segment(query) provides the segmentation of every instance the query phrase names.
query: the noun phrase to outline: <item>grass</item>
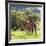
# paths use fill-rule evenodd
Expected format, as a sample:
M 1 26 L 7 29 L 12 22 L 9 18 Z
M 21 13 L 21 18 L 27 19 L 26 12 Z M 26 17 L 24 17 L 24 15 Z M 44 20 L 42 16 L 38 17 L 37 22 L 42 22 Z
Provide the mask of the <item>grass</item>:
M 13 31 L 12 29 L 11 34 L 11 39 L 35 39 L 40 38 L 40 31 L 37 31 L 37 33 L 33 32 L 33 35 L 32 32 L 22 31 L 21 32 L 19 28 L 17 31 Z

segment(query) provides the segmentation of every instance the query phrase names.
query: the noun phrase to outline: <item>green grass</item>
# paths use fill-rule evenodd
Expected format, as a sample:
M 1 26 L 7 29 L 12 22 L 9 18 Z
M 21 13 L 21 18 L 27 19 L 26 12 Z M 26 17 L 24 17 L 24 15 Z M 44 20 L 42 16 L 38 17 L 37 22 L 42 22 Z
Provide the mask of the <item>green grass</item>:
M 40 38 L 40 31 L 37 31 L 37 33 L 33 32 L 33 35 L 32 32 L 24 31 L 20 31 L 20 29 L 16 31 L 11 30 L 11 39 L 36 39 Z

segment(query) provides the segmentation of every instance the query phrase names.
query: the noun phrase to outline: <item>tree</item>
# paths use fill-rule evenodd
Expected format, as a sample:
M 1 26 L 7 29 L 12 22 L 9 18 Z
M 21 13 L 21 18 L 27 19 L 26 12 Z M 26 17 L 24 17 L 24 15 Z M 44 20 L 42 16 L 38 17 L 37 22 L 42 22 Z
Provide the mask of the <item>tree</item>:
M 35 22 L 40 21 L 40 19 L 38 15 L 37 14 L 33 14 L 31 17 L 34 22 L 35 34 L 36 32 L 37 25 L 35 24 L 40 24 Z M 33 28 L 32 31 L 33 33 Z
M 28 18 L 25 14 L 25 11 L 18 11 L 14 10 L 16 11 L 12 11 L 10 15 L 11 15 L 11 21 L 12 25 L 11 26 L 14 30 L 14 28 L 17 29 L 19 28 L 23 30 L 23 26 L 24 28 L 23 23 L 22 21 L 26 21 L 27 17 Z

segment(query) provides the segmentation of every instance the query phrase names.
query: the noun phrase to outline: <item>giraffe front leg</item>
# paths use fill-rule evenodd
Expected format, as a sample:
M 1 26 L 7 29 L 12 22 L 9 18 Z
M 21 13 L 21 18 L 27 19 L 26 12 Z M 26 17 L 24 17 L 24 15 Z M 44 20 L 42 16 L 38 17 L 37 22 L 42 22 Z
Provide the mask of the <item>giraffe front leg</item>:
M 33 27 L 32 29 L 32 35 L 33 33 Z
M 35 28 L 35 34 L 37 37 L 36 26 Z
M 29 36 L 30 34 L 30 27 L 29 29 Z

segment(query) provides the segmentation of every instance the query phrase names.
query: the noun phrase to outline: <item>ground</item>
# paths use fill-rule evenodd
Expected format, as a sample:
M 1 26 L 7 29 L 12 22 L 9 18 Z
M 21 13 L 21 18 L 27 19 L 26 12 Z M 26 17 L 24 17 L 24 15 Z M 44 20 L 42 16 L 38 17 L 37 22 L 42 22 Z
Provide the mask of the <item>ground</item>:
M 17 31 L 11 31 L 11 39 L 32 39 L 32 38 L 36 39 L 40 37 L 40 31 L 37 31 L 37 33 L 33 32 L 33 35 L 31 32 L 23 31 L 19 31 L 21 30 Z

